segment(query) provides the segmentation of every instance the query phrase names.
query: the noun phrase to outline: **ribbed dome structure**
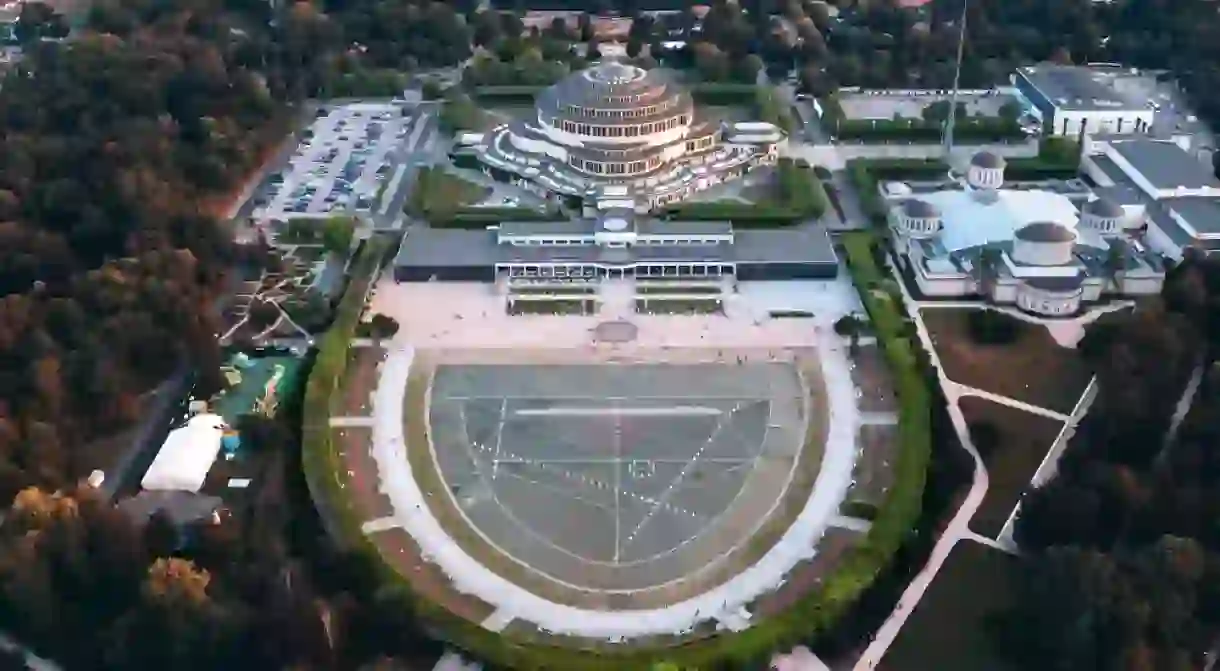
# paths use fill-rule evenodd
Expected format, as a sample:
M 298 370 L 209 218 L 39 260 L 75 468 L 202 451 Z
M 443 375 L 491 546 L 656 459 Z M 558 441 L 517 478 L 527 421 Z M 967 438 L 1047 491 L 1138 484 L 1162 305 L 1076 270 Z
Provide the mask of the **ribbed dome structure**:
M 1006 164 L 1003 158 L 992 152 L 984 150 L 977 153 L 972 157 L 966 175 L 967 185 L 972 189 L 983 192 L 992 192 L 999 189 L 1003 185 L 1004 171 Z
M 1112 200 L 1105 198 L 1098 198 L 1085 204 L 1085 210 L 1087 212 L 1105 218 L 1115 218 L 1124 216 L 1124 212 L 1123 208 Z
M 1122 230 L 1122 222 L 1125 217 L 1125 213 L 1122 207 L 1113 201 L 1106 198 L 1099 198 L 1088 202 L 1082 208 L 1080 219 L 1080 226 L 1095 231 L 1104 236 L 1112 236 L 1120 234 Z
M 511 121 L 488 132 L 481 146 L 480 159 L 492 169 L 521 177 L 549 193 L 582 200 L 605 185 L 630 187 L 624 198 L 655 208 L 743 174 L 755 165 L 775 163 L 784 135 L 770 126 L 768 133 L 753 127 L 724 131 L 719 119 L 700 115 L 690 94 L 668 69 L 647 70 L 609 58 L 585 70 L 572 73 L 537 96 L 534 116 Z M 740 122 L 727 124 L 725 130 L 748 125 Z
M 899 215 L 901 228 L 910 236 L 920 238 L 927 238 L 936 234 L 941 225 L 941 212 L 936 206 L 918 198 L 911 198 L 902 202 Z
M 710 124 L 697 124 L 691 95 L 676 83 L 668 71 L 659 69 L 649 70 L 608 60 L 571 75 L 546 90 L 538 99 L 539 124 L 565 147 L 567 164 L 579 171 L 590 176 L 635 176 L 660 170 L 681 152 L 666 152 L 665 148 L 687 139 L 708 138 L 707 147 L 711 147 L 718 128 Z

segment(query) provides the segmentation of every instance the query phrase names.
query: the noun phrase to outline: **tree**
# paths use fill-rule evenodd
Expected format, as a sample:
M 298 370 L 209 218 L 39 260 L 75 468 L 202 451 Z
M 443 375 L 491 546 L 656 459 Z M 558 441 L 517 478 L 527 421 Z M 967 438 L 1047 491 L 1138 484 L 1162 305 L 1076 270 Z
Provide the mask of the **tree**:
M 1122 282 L 1119 275 L 1126 269 L 1128 248 L 1125 241 L 1121 239 L 1110 240 L 1104 265 L 1104 272 L 1108 282 L 1115 292 L 1122 293 Z
M 369 326 L 371 336 L 378 340 L 391 337 L 398 331 L 399 325 L 397 321 L 387 315 L 379 313 L 372 316 Z
M 858 353 L 860 336 L 867 324 L 856 316 L 848 314 L 838 319 L 833 326 L 835 333 L 841 336 L 849 338 L 849 352 L 853 357 Z
M 151 559 L 171 557 L 178 548 L 181 538 L 179 530 L 167 512 L 158 509 L 147 521 L 144 530 L 144 541 Z
M 1019 322 L 1010 316 L 992 309 L 978 309 L 970 312 L 968 316 L 968 325 L 971 338 L 975 343 L 983 345 L 1003 345 L 1015 341 L 1019 334 Z
M 345 257 L 350 253 L 355 225 L 354 220 L 346 217 L 331 217 L 324 222 L 322 228 L 322 245 L 329 252 Z
M 42 2 L 25 2 L 20 5 L 20 9 L 14 30 L 15 35 L 19 43 L 27 47 L 33 43 L 43 39 L 61 39 L 67 36 L 69 32 L 68 26 L 63 16 L 57 13 L 48 5 Z
M 981 291 L 986 294 L 990 295 L 997 277 L 1002 258 L 1002 254 L 999 250 L 992 247 L 984 247 L 981 251 L 978 260 L 978 279 Z

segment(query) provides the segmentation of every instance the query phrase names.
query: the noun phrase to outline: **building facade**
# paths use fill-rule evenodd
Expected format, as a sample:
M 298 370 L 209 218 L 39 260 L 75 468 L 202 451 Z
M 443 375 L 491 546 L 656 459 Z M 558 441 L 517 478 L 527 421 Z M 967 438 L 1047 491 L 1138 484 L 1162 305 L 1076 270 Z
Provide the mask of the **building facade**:
M 1081 165 L 1082 173 L 1103 193 L 1122 206 L 1127 214 L 1127 228 L 1138 229 L 1149 247 L 1172 259 L 1180 260 L 1189 248 L 1208 255 L 1220 251 L 1220 182 L 1201 158 L 1192 154 L 1175 142 L 1142 138 L 1088 141 Z
M 494 282 L 521 280 L 599 282 L 604 279 L 698 279 L 781 280 L 834 278 L 838 273 L 838 259 L 825 228 L 736 231 L 729 222 L 699 221 L 669 221 L 640 217 L 628 208 L 606 208 L 588 217 L 567 221 L 506 222 L 485 230 L 459 230 L 418 227 L 405 237 L 393 268 L 397 282 L 440 281 L 467 281 Z
M 756 166 L 775 162 L 784 134 L 773 125 L 762 123 L 723 124 L 702 114 L 687 91 L 676 83 L 671 72 L 661 69 L 647 70 L 609 60 L 572 75 L 546 89 L 537 99 L 533 117 L 501 125 L 483 136 L 477 150 L 485 170 L 493 176 L 533 187 L 536 192 L 577 202 L 584 201 L 591 192 L 608 185 L 626 185 L 642 196 L 637 208 L 643 212 L 684 198 L 693 193 L 741 175 Z
M 1012 76 L 1012 82 L 1018 96 L 1022 99 L 1030 113 L 1041 120 L 1044 132 L 1049 135 L 1076 138 L 1082 133 L 1127 135 L 1148 133 L 1152 129 L 1155 111 L 1145 101 L 1124 94 L 1116 87 L 1118 73 L 1081 66 L 1069 66 L 1045 63 L 1018 68 Z
M 1133 234 L 1135 221 L 1122 206 L 1101 196 L 1075 202 L 1063 194 L 1038 188 L 1006 188 L 1004 181 L 1005 160 L 989 152 L 975 154 L 959 183 L 916 194 L 909 186 L 890 184 L 882 191 L 890 205 L 888 216 L 896 247 L 920 291 L 928 297 L 982 296 L 995 303 L 1013 305 L 1036 316 L 1055 317 L 1074 315 L 1086 304 L 1110 296 L 1129 296 L 1159 293 L 1165 269 L 1162 255 L 1148 248 Z

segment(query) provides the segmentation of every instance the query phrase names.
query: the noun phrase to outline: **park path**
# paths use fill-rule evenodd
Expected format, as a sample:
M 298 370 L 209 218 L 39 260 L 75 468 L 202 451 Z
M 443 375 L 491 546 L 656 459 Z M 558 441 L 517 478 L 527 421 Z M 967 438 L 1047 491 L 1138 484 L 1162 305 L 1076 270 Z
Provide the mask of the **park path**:
M 913 300 L 904 284 L 898 281 L 904 301 L 915 324 L 920 341 L 929 354 L 947 401 L 949 417 L 962 446 L 974 462 L 973 480 L 969 491 L 961 506 L 934 547 L 928 561 L 903 592 L 894 610 L 875 634 L 872 641 L 855 665 L 854 671 L 867 671 L 875 668 L 881 660 L 959 540 L 973 536 L 967 525 L 983 501 L 988 485 L 988 474 L 980 456 L 970 437 L 963 414 L 958 406 L 958 400 L 962 393 L 961 386 L 947 378 L 919 309 L 919 303 Z
M 967 451 L 974 463 L 973 479 L 967 496 L 934 547 L 926 564 L 906 588 L 893 611 L 877 632 L 852 671 L 869 671 L 879 664 L 958 542 L 964 540 L 981 543 L 1000 550 L 1011 551 L 1003 542 L 985 538 L 969 529 L 969 523 L 982 503 L 988 488 L 989 476 L 981 457 L 970 436 L 959 402 L 962 396 L 981 396 L 991 401 L 1075 424 L 1088 408 L 1095 393 L 1095 385 L 1091 384 L 1074 410 L 1071 417 L 1043 408 L 961 385 L 947 378 L 920 310 L 924 304 L 912 298 L 903 282 L 899 280 L 898 285 L 923 347 L 928 352 L 946 399 L 949 417 L 963 449 Z M 1053 469 L 1056 453 L 1049 468 Z M 927 304 L 933 308 L 939 304 Z

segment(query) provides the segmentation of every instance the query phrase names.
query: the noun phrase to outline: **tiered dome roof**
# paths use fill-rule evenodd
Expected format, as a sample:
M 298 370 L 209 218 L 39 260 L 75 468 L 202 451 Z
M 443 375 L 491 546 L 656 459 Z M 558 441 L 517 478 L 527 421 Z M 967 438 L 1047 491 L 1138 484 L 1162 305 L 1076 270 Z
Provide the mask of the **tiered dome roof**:
M 554 101 L 561 110 L 571 105 L 603 110 L 627 110 L 657 103 L 664 99 L 684 95 L 684 91 L 678 87 L 669 73 L 661 69 L 645 70 L 641 68 L 612 61 L 608 61 L 569 75 L 553 87 Z

